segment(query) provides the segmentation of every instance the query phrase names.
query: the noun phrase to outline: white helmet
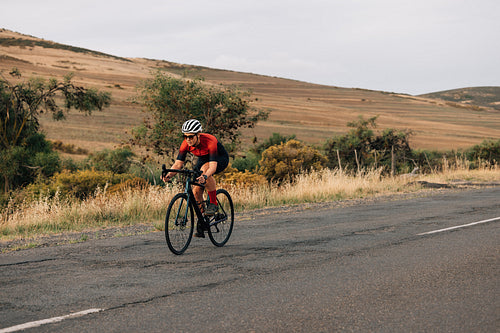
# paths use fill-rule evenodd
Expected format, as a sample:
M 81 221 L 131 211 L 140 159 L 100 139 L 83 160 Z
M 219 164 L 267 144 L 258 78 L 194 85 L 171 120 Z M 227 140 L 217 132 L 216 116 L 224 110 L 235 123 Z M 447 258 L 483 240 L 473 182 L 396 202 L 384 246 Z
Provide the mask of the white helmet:
M 194 119 L 191 119 L 187 121 L 182 125 L 182 133 L 197 133 L 202 132 L 202 126 L 200 122 L 198 120 Z

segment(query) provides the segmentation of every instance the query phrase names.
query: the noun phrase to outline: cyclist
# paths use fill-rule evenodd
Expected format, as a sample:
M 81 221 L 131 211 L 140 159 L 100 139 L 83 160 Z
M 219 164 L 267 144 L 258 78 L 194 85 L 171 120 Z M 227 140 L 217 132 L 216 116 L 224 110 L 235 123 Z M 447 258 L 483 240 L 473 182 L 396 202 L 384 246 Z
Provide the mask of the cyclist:
M 197 119 L 191 119 L 182 124 L 182 131 L 184 139 L 180 147 L 178 155 L 171 169 L 182 169 L 188 152 L 198 157 L 198 161 L 194 169 L 202 171 L 202 175 L 196 180 L 201 184 L 205 184 L 208 193 L 209 201 L 205 210 L 202 204 L 203 202 L 203 188 L 196 186 L 193 187 L 193 193 L 201 210 L 207 215 L 214 215 L 218 209 L 216 197 L 216 182 L 213 175 L 221 172 L 228 166 L 229 160 L 228 154 L 222 144 L 213 135 L 206 133 L 202 133 L 202 125 Z M 170 180 L 175 174 L 175 172 L 170 172 L 162 176 L 162 180 L 166 182 Z M 199 223 L 195 235 L 197 237 L 205 237 Z

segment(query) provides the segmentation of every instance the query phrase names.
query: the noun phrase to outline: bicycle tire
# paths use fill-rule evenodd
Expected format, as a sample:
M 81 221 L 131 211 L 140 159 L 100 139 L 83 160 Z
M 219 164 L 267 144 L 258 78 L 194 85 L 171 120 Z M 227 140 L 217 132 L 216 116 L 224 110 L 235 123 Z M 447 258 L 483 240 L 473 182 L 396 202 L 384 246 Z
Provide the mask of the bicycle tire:
M 208 234 L 211 241 L 215 246 L 220 247 L 224 246 L 230 238 L 233 229 L 234 223 L 234 206 L 231 197 L 227 191 L 223 189 L 218 189 L 216 193 L 217 193 L 218 211 L 214 216 L 209 219 L 209 223 Z
M 193 234 L 194 218 L 193 209 L 191 205 L 188 206 L 188 196 L 184 193 L 177 193 L 171 201 L 168 208 L 165 220 L 165 236 L 167 244 L 172 253 L 179 255 L 183 254 L 190 244 Z

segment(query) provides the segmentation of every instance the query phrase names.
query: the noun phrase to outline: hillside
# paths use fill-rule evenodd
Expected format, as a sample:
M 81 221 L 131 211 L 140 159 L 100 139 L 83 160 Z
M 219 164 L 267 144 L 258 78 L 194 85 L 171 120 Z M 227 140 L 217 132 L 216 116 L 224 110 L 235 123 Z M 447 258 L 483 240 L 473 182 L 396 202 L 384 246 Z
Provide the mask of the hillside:
M 471 87 L 469 88 L 456 89 L 444 91 L 425 94 L 419 96 L 426 98 L 438 99 L 450 102 L 457 103 L 467 106 L 473 105 L 488 108 L 492 108 L 500 111 L 500 87 Z
M 411 144 L 413 148 L 446 149 L 464 148 L 479 143 L 486 138 L 500 139 L 500 113 L 492 107 L 480 107 L 454 104 L 447 101 L 426 97 L 320 85 L 280 78 L 179 64 L 161 60 L 123 58 L 77 47 L 64 45 L 0 28 L 0 69 L 5 75 L 13 67 L 20 69 L 24 76 L 61 77 L 73 71 L 75 82 L 111 92 L 113 97 L 112 107 L 89 118 L 73 111 L 65 122 L 55 122 L 48 118 L 41 118 L 42 126 L 48 137 L 92 151 L 117 146 L 126 136 L 126 131 L 140 123 L 145 115 L 139 106 L 129 101 L 136 93 L 136 87 L 139 82 L 149 77 L 152 70 L 160 69 L 173 75 L 191 78 L 203 76 L 207 83 L 233 85 L 245 90 L 252 90 L 252 96 L 258 100 L 252 106 L 271 110 L 269 119 L 261 123 L 254 129 L 245 131 L 243 141 L 247 146 L 255 135 L 260 142 L 275 132 L 283 134 L 296 134 L 298 138 L 312 144 L 323 144 L 328 137 L 347 132 L 346 122 L 354 120 L 360 115 L 367 117 L 379 115 L 378 124 L 380 129 L 389 127 L 414 130 Z

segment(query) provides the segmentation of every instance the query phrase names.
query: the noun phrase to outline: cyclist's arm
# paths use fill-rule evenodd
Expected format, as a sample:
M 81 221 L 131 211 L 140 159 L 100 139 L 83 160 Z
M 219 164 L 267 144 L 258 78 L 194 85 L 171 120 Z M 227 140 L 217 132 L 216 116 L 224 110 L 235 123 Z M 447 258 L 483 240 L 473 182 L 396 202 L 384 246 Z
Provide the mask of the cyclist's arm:
M 209 166 L 207 170 L 204 174 L 208 177 L 212 176 L 216 172 L 218 163 L 217 161 L 210 161 L 209 164 Z
M 211 176 L 216 173 L 218 162 L 216 161 L 210 161 L 209 164 L 208 169 L 201 176 L 197 178 L 197 181 L 202 184 L 205 183 L 205 179 L 204 177 L 206 174 L 207 178 Z
M 182 169 L 184 164 L 184 161 L 180 160 L 176 160 L 173 165 L 172 165 L 170 169 Z M 165 182 L 169 181 L 176 173 L 177 172 L 168 172 L 166 176 L 161 178 Z

